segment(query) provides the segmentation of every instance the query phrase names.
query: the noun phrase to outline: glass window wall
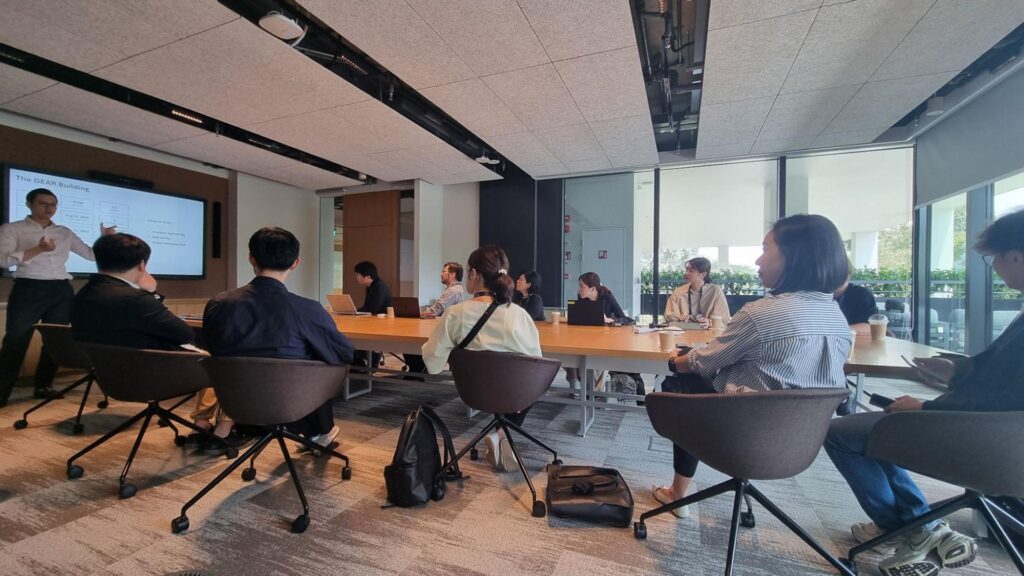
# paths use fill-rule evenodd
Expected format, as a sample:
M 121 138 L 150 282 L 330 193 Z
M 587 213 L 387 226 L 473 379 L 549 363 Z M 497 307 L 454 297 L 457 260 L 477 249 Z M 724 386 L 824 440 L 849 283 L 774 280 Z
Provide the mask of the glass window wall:
M 1004 281 L 989 268 L 988 273 L 992 275 L 992 281 L 991 332 L 988 337 L 988 344 L 1000 335 L 1009 323 L 1021 310 L 1024 303 L 1020 292 L 1007 287 Z M 1024 171 L 1015 175 L 996 182 L 994 186 L 993 207 L 993 220 L 1015 211 L 1024 209 Z

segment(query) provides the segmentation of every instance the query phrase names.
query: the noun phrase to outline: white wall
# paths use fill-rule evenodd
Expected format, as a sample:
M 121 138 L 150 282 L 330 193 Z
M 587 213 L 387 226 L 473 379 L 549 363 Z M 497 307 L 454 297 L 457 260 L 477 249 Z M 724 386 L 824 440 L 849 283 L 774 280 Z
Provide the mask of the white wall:
M 229 263 L 229 286 L 234 287 L 248 283 L 253 277 L 252 268 L 248 261 L 248 239 L 258 229 L 267 226 L 275 226 L 284 228 L 295 234 L 301 244 L 300 265 L 291 275 L 286 284 L 291 292 L 310 298 L 319 299 L 320 207 L 320 199 L 311 191 L 274 182 L 246 174 L 233 172 L 229 189 L 229 203 L 231 207 L 230 239 L 234 247 L 229 247 L 229 254 L 234 256 L 234 263 Z
M 444 186 L 443 197 L 444 204 L 443 219 L 442 262 L 457 262 L 465 266 L 469 254 L 479 246 L 479 217 L 480 211 L 479 182 L 468 183 Z
M 444 262 L 442 254 L 443 246 L 443 222 L 444 202 L 443 198 L 444 188 L 426 181 L 417 179 L 414 188 L 415 214 L 414 221 L 414 261 L 413 292 L 419 299 L 422 306 L 437 298 L 440 293 L 439 272 Z

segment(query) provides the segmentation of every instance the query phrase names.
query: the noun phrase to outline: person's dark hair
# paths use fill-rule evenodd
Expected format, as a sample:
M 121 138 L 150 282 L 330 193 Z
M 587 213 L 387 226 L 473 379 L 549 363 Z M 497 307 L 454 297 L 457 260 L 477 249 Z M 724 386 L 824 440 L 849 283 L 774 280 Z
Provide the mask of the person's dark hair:
M 539 291 L 542 285 L 542 276 L 535 270 L 528 270 L 521 273 L 525 280 L 531 286 L 527 289 L 529 294 L 533 294 Z
M 300 249 L 300 244 L 298 240 L 291 232 L 279 227 L 265 227 L 252 234 L 247 245 L 258 269 L 280 271 L 289 269 L 299 257 Z
M 56 195 L 50 190 L 45 188 L 36 188 L 27 193 L 26 198 L 26 203 L 30 203 L 34 202 L 37 197 L 41 195 L 48 195 L 56 199 L 57 199 Z
M 110 235 L 102 236 L 93 243 L 93 250 L 97 269 L 102 272 L 122 273 L 132 269 L 143 263 L 147 263 L 151 255 L 151 248 L 146 242 L 135 236 L 123 232 Z
M 892 311 L 903 312 L 904 308 L 904 304 L 901 300 L 893 298 L 889 298 L 885 300 L 884 307 L 886 311 Z
M 449 273 L 454 274 L 457 281 L 461 282 L 463 279 L 463 266 L 456 262 L 448 262 L 443 265 L 448 268 Z
M 984 254 L 1002 254 L 1014 250 L 1024 252 L 1024 209 L 1005 214 L 984 229 L 979 235 L 975 244 L 975 249 Z
M 704 257 L 696 257 L 686 261 L 685 264 L 694 268 L 697 272 L 705 274 L 705 282 L 709 283 L 713 283 L 713 282 L 710 276 L 711 266 L 710 260 Z
M 367 261 L 361 261 L 353 267 L 353 271 L 365 277 L 369 277 L 376 281 L 379 277 L 377 268 L 373 262 Z
M 487 245 L 479 248 L 471 253 L 467 262 L 467 268 L 474 270 L 480 275 L 486 288 L 494 294 L 495 301 L 501 304 L 511 303 L 514 291 L 514 280 L 508 275 L 509 261 L 503 249 L 496 245 Z
M 604 298 L 608 295 L 612 294 L 611 290 L 601 284 L 601 280 L 598 274 L 594 272 L 586 272 L 579 277 L 579 281 L 583 282 L 586 286 L 597 289 L 599 299 Z
M 772 295 L 798 291 L 810 291 L 832 293 L 845 283 L 850 275 L 850 266 L 840 234 L 834 224 L 824 216 L 800 214 L 778 220 L 772 228 L 775 241 L 785 260 L 781 281 L 771 289 Z

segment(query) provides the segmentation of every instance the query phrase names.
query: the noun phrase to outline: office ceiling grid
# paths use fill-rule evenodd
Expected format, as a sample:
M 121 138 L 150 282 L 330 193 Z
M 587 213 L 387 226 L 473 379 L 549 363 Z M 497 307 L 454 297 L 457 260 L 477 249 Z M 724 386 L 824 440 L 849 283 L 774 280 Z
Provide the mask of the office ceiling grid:
M 893 3 L 886 0 L 771 0 L 756 3 L 739 0 L 716 0 L 711 4 L 701 117 L 696 157 L 701 159 L 871 142 L 941 87 L 1024 20 L 1024 4 L 1018 0 L 984 0 L 976 3 L 953 0 L 907 0 Z
M 417 90 L 534 177 L 657 164 L 657 157 L 628 1 L 613 0 L 573 0 L 554 3 L 542 0 L 504 0 L 488 2 L 454 3 L 437 0 L 385 0 L 368 7 L 364 3 L 323 0 L 301 0 L 303 6 Z M 396 29 L 415 31 L 414 41 L 394 38 Z M 631 147 L 620 146 L 620 139 L 629 139 Z

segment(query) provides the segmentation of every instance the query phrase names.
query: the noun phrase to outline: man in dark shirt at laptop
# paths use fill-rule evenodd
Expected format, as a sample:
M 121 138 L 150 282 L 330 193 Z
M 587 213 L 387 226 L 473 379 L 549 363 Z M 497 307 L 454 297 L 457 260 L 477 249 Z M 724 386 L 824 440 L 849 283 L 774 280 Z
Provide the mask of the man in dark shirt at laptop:
M 210 353 L 214 356 L 288 358 L 317 360 L 336 365 L 352 363 L 353 348 L 349 340 L 338 331 L 332 318 L 318 302 L 290 293 L 284 283 L 290 274 L 299 264 L 299 240 L 285 229 L 268 227 L 255 232 L 249 240 L 249 260 L 256 276 L 248 285 L 219 294 L 207 304 L 204 314 L 204 337 Z M 326 447 L 337 437 L 339 430 L 334 424 L 333 403 L 330 399 L 312 413 L 288 426 L 293 432 L 310 437 L 313 441 Z M 295 382 L 296 393 L 301 393 L 302 382 Z
M 358 308 L 358 312 L 366 312 L 374 315 L 386 313 L 386 309 L 393 306 L 392 295 L 389 286 L 379 277 L 377 268 L 374 263 L 367 261 L 361 261 L 354 266 L 355 278 L 358 285 L 366 287 L 365 299 L 363 305 Z M 353 364 L 359 366 L 366 366 L 367 356 L 365 351 L 360 350 L 355 352 Z M 380 362 L 380 354 L 372 353 L 372 367 L 376 367 Z

